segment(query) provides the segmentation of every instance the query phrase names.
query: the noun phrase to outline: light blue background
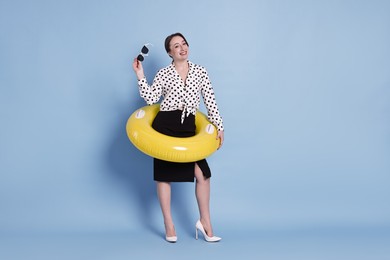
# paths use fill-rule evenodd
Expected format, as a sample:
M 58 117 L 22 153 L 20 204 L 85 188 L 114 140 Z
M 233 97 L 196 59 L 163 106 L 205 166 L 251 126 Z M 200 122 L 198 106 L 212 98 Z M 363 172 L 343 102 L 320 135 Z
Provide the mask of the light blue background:
M 217 1 L 149 1 L 0 0 L 0 21 L 0 259 L 25 259 L 33 255 L 40 259 L 125 259 L 133 257 L 181 256 L 187 259 L 207 256 L 255 259 L 262 256 L 266 259 L 388 259 L 390 252 L 385 246 L 390 240 L 390 15 L 390 1 L 308 1 L 267 0 Z M 147 77 L 151 82 L 158 69 L 170 63 L 162 44 L 166 36 L 178 31 L 185 35 L 190 45 L 190 60 L 207 68 L 214 86 L 226 129 L 224 147 L 208 159 L 213 172 L 211 209 L 215 232 L 225 239 L 212 247 L 194 239 L 194 225 L 198 216 L 193 183 L 175 184 L 173 188 L 173 212 L 180 243 L 169 246 L 163 239 L 163 224 L 152 178 L 152 159 L 135 149 L 126 137 L 125 122 L 132 112 L 145 104 L 139 96 L 131 62 L 146 41 L 154 44 L 144 63 Z

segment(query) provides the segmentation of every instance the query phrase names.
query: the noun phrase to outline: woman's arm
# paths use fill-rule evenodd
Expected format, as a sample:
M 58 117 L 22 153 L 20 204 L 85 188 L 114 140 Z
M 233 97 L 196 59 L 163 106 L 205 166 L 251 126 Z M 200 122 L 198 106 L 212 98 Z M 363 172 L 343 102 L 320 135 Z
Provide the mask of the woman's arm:
M 211 83 L 206 70 L 203 72 L 202 81 L 201 92 L 207 111 L 208 115 L 208 119 L 217 127 L 218 131 L 222 131 L 224 130 L 222 117 L 221 117 L 216 101 L 214 90 Z
M 217 127 L 218 131 L 217 137 L 220 141 L 220 143 L 218 149 L 221 147 L 224 141 L 224 132 L 223 121 L 221 116 L 217 105 L 214 91 L 206 70 L 204 72 L 204 76 L 202 82 L 202 86 L 201 91 L 203 98 L 208 114 L 208 119 Z
M 161 78 L 158 72 L 154 79 L 154 80 L 152 85 L 150 87 L 146 79 L 143 68 L 142 63 L 135 58 L 132 65 L 138 80 L 139 92 L 141 97 L 146 101 L 149 106 L 158 102 L 162 94 L 162 89 Z

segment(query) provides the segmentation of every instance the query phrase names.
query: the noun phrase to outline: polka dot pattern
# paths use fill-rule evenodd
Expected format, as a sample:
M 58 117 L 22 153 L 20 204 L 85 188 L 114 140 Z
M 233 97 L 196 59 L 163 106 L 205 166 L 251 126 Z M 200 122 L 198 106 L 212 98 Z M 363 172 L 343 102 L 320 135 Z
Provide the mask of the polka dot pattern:
M 179 109 L 183 110 L 182 120 L 190 114 L 195 114 L 199 108 L 201 97 L 203 98 L 205 106 L 207 110 L 208 118 L 217 128 L 218 130 L 223 131 L 223 121 L 218 109 L 213 88 L 206 69 L 202 66 L 193 63 L 189 61 L 189 70 L 186 81 L 184 83 L 173 64 L 159 70 L 155 77 L 151 86 L 150 86 L 145 78 L 138 81 L 140 96 L 150 105 L 157 103 L 162 96 L 163 98 L 160 107 L 160 111 L 170 111 Z

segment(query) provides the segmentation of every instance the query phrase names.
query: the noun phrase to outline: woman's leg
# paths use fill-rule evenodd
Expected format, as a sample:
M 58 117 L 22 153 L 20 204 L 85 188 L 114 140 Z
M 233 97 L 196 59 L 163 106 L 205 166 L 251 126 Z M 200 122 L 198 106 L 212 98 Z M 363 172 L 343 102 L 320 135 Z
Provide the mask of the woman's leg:
M 165 228 L 166 232 L 166 236 L 170 237 L 172 236 L 176 236 L 172 217 L 171 212 L 171 184 L 168 182 L 161 182 L 157 181 L 157 192 L 162 212 L 163 215 Z
M 212 237 L 213 235 L 212 227 L 210 217 L 210 211 L 209 207 L 210 201 L 210 178 L 206 179 L 203 175 L 203 173 L 197 164 L 195 162 L 195 173 L 196 183 L 195 192 L 199 209 L 200 217 L 200 221 L 202 224 L 208 236 Z

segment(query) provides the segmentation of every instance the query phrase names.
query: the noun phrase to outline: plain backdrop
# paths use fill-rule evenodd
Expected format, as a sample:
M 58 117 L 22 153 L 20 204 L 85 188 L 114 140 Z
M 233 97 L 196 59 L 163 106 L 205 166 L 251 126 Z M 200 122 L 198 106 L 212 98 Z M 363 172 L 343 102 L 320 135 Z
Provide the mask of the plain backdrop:
M 215 232 L 223 235 L 225 231 L 287 230 L 336 227 L 388 230 L 390 223 L 390 15 L 390 1 L 339 0 L 321 1 L 300 0 L 184 1 L 139 1 L 117 0 L 106 1 L 74 0 L 0 0 L 0 232 L 3 237 L 12 234 L 67 232 L 99 232 L 122 231 L 158 234 L 151 238 L 160 242 L 164 229 L 152 175 L 152 159 L 135 148 L 126 137 L 125 127 L 128 117 L 138 108 L 147 104 L 139 97 L 136 78 L 130 64 L 145 43 L 153 43 L 143 65 L 150 83 L 157 71 L 171 62 L 163 46 L 166 35 L 177 32 L 184 33 L 190 45 L 190 60 L 207 68 L 216 93 L 216 98 L 225 124 L 225 145 L 208 159 L 213 174 L 211 208 Z M 177 231 L 192 236 L 198 215 L 193 183 L 173 184 L 173 214 Z

